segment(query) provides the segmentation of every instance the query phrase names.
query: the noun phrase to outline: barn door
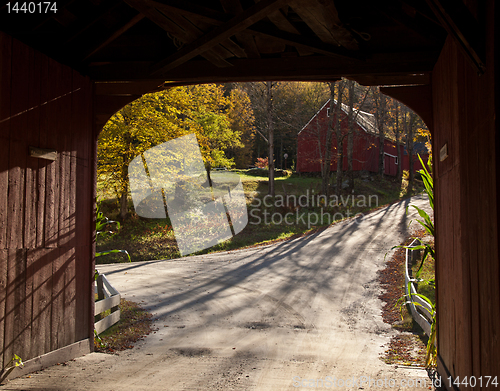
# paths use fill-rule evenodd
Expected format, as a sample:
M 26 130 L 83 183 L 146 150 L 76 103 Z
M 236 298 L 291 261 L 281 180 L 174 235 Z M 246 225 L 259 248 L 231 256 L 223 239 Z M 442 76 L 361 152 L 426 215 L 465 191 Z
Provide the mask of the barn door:
M 397 170 L 397 157 L 395 156 L 390 155 L 386 153 L 384 156 L 384 174 L 394 176 L 396 176 Z

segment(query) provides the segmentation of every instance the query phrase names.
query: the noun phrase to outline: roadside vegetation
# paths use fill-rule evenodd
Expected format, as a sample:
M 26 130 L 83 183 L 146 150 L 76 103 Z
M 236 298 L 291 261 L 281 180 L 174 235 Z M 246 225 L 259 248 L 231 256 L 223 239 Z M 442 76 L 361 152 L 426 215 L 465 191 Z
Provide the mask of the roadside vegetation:
M 138 304 L 134 302 L 123 299 L 121 299 L 120 308 L 121 312 L 120 321 L 99 335 L 94 338 L 94 346 L 96 351 L 106 353 L 113 353 L 132 348 L 136 342 L 142 339 L 152 331 L 152 315 Z
M 414 366 L 424 367 L 426 362 L 426 346 L 428 342 L 428 338 L 422 329 L 413 319 L 406 306 L 400 307 L 398 302 L 405 294 L 405 248 L 401 247 L 396 249 L 392 256 L 387 259 L 385 268 L 379 273 L 379 282 L 383 291 L 379 297 L 384 303 L 382 311 L 382 319 L 400 332 L 392 337 L 381 359 L 386 363 L 391 365 Z M 409 245 L 416 238 L 422 238 L 426 235 L 424 230 L 418 230 L 401 245 Z M 430 263 L 426 265 L 429 273 L 433 273 Z
M 435 232 L 433 219 L 427 212 L 414 205 L 409 205 L 418 211 L 419 217 L 416 221 L 422 228 L 418 231 L 404 243 L 393 247 L 396 251 L 380 275 L 380 281 L 384 291 L 380 298 L 385 301 L 383 319 L 394 327 L 398 327 L 404 332 L 392 338 L 389 345 L 389 349 L 385 352 L 384 361 L 391 364 L 397 363 L 411 366 L 414 362 L 432 371 L 437 365 L 437 348 L 435 343 L 437 334 L 437 315 L 435 283 L 435 266 L 436 258 L 434 238 Z M 415 295 L 430 305 L 432 318 L 429 336 L 425 334 L 417 323 L 412 317 L 408 307 L 413 302 L 417 306 L 422 305 L 413 301 Z M 423 169 L 418 172 L 422 178 L 431 209 L 434 209 L 434 196 L 431 159 L 427 162 L 427 168 L 419 157 Z M 406 265 L 405 252 L 410 249 L 423 251 L 421 259 L 412 265 L 412 278 L 405 288 L 405 272 Z M 396 310 L 400 311 L 401 321 L 394 320 Z M 416 293 L 411 293 L 410 287 L 411 283 L 416 289 Z M 419 243 L 410 245 L 416 238 Z M 425 342 L 425 348 L 421 345 Z

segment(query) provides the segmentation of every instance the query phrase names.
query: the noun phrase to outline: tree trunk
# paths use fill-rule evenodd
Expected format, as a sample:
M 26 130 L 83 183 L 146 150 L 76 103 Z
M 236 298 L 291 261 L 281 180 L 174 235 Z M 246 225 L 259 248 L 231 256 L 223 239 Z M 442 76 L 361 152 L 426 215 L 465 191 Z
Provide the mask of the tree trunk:
M 120 197 L 120 217 L 122 221 L 127 217 L 128 211 L 128 186 L 125 186 L 125 188 Z
M 283 136 L 284 135 L 280 134 L 280 168 L 283 169 Z
M 396 118 L 395 135 L 396 139 L 397 157 L 398 162 L 397 167 L 397 176 L 396 176 L 399 181 L 401 181 L 402 177 L 402 165 L 401 154 L 400 141 L 399 110 L 400 106 L 398 102 L 396 108 Z
M 123 164 L 121 170 L 121 191 L 119 196 L 120 210 L 119 214 L 122 221 L 127 217 L 128 213 L 128 166 L 131 160 L 129 152 L 122 154 Z M 129 144 L 133 143 L 132 142 L 132 136 L 127 132 L 124 136 L 124 141 Z M 124 115 L 125 124 L 128 124 L 128 116 Z
M 210 188 L 213 188 L 213 185 L 211 177 L 211 166 L 207 166 L 206 168 L 207 174 L 208 184 Z
M 330 116 L 328 120 L 327 130 L 326 135 L 325 150 L 324 159 L 322 159 L 322 193 L 327 196 L 329 195 L 329 181 L 331 165 L 332 153 L 333 124 L 335 101 L 335 83 L 329 83 L 330 89 Z M 318 138 L 320 138 L 319 123 L 318 125 Z M 321 145 L 319 145 L 320 151 L 321 154 Z
M 411 112 L 409 118 L 408 130 L 407 141 L 407 149 L 409 160 L 409 193 L 413 192 L 414 176 L 413 150 L 414 150 L 413 132 L 413 128 L 415 119 L 415 113 Z
M 384 147 L 385 142 L 384 125 L 386 105 L 386 100 L 384 95 L 379 92 L 378 95 L 377 120 L 377 124 L 379 135 L 379 176 L 382 178 L 384 174 L 384 160 L 385 154 Z
M 343 172 L 343 143 L 344 135 L 342 134 L 341 123 L 341 110 L 343 98 L 344 81 L 340 81 L 338 89 L 338 96 L 337 103 L 335 109 L 335 126 L 334 124 L 337 143 L 337 159 L 336 182 L 336 195 L 339 196 L 342 190 Z
M 274 197 L 275 193 L 274 184 L 274 133 L 272 117 L 272 82 L 268 81 L 267 84 L 267 117 L 268 137 L 269 157 L 268 161 L 269 177 L 269 183 L 268 194 Z
M 353 163 L 354 125 L 354 81 L 347 81 L 348 85 L 348 92 L 349 96 L 348 105 L 348 123 L 347 146 L 348 174 L 349 184 L 349 190 L 352 191 L 354 190 L 354 180 Z

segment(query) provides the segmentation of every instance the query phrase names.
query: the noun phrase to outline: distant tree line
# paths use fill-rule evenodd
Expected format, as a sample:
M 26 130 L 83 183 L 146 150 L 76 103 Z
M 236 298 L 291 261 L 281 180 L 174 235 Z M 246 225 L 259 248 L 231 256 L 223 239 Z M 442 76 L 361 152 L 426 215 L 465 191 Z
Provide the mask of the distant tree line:
M 414 140 L 428 140 L 429 134 L 421 119 L 404 105 L 384 95 L 375 87 L 364 87 L 350 80 L 343 79 L 334 83 L 312 82 L 263 82 L 196 85 L 170 88 L 157 93 L 147 94 L 126 106 L 114 115 L 104 127 L 99 139 L 98 150 L 98 179 L 108 190 L 115 193 L 120 205 L 120 214 L 123 219 L 127 214 L 129 187 L 127 176 L 128 164 L 136 157 L 155 145 L 189 133 L 196 133 L 207 171 L 217 167 L 247 168 L 254 165 L 259 158 L 268 160 L 270 180 L 269 193 L 274 195 L 274 168 L 295 168 L 297 153 L 297 134 L 327 101 L 331 98 L 331 110 L 336 114 L 331 116 L 326 139 L 327 146 L 335 139 L 339 147 L 334 158 L 341 162 L 343 150 L 340 146 L 347 142 L 348 167 L 338 167 L 336 176 L 337 190 L 341 186 L 345 170 L 349 183 L 353 187 L 352 162 L 353 127 L 359 109 L 375 114 L 380 138 L 389 137 L 399 143 L 406 143 L 408 153 L 412 152 Z M 329 188 L 331 148 L 327 147 L 322 161 L 323 192 L 327 193 Z M 340 108 L 342 103 L 347 107 L 349 130 L 346 135 L 342 133 L 338 122 Z M 383 160 L 383 149 L 379 158 Z M 409 171 L 413 180 L 413 170 Z M 339 101 L 335 107 L 333 101 Z

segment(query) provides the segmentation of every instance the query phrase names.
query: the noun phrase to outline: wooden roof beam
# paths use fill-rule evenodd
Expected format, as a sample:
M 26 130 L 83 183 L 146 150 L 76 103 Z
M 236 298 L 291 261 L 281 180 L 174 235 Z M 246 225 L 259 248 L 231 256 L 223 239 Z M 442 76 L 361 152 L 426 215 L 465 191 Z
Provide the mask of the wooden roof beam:
M 230 14 L 235 15 L 242 13 L 244 10 L 239 0 L 220 0 L 220 2 L 225 12 Z
M 83 58 L 84 61 L 100 50 L 108 45 L 124 33 L 134 26 L 139 22 L 146 16 L 140 13 L 134 17 L 129 21 L 122 26 L 111 34 L 108 38 L 104 39 L 101 44 L 94 48 L 90 50 L 88 54 Z
M 161 75 L 210 49 L 215 45 L 236 34 L 242 31 L 263 18 L 269 13 L 277 10 L 288 3 L 289 0 L 263 0 L 233 18 L 226 23 L 218 27 L 182 48 L 176 53 L 163 60 L 158 62 L 151 67 L 151 75 Z
M 49 21 L 53 19 L 54 19 L 54 14 L 50 12 L 46 13 L 40 13 L 39 12 L 38 17 L 39 15 L 41 20 L 36 23 L 34 30 L 36 30 L 42 27 Z M 62 1 L 57 3 L 57 7 L 58 11 L 64 9 L 68 6 L 72 4 L 75 0 L 69 0 L 67 1 Z
M 165 3 L 154 0 L 148 0 L 148 3 L 160 10 L 166 10 L 166 12 L 178 12 L 186 16 L 195 16 L 201 18 L 205 18 L 205 21 L 209 22 L 212 20 L 217 20 L 227 22 L 234 16 L 230 15 L 232 12 L 228 14 L 216 10 L 183 0 L 169 0 Z M 241 7 L 241 13 L 243 10 Z M 236 13 L 239 14 L 240 12 Z
M 415 10 L 415 15 L 413 16 L 408 15 L 408 13 L 403 10 L 399 11 L 393 8 L 388 8 L 381 12 L 396 23 L 400 25 L 405 26 L 412 30 L 421 36 L 427 39 L 432 40 L 441 40 L 445 32 L 441 26 L 431 22 L 420 13 Z M 417 15 L 420 19 L 420 21 L 416 21 Z M 425 25 L 422 21 L 426 21 Z
M 247 53 L 247 57 L 254 58 L 260 58 L 260 52 L 253 36 L 248 34 L 244 32 L 240 32 L 234 35 L 236 38 L 244 48 L 245 52 Z M 244 10 L 239 0 L 221 0 L 222 6 L 225 12 L 234 15 L 241 14 Z M 217 19 L 224 20 L 225 15 L 223 15 L 222 19 L 216 18 Z
M 459 46 L 479 74 L 483 74 L 485 70 L 485 51 L 484 47 L 485 43 L 485 38 L 484 30 L 470 12 L 466 5 L 461 1 L 426 0 L 429 6 L 439 20 L 441 24 L 446 30 L 457 42 Z
M 300 35 L 300 33 L 297 29 L 286 17 L 281 10 L 277 10 L 267 16 L 270 21 L 280 30 L 290 34 Z M 295 46 L 300 55 L 309 55 L 314 53 L 314 51 L 309 49 L 302 46 Z M 256 0 L 259 1 L 261 0 Z
M 120 2 L 106 2 L 101 4 L 94 14 L 92 20 L 78 20 L 75 24 L 75 26 L 70 29 L 69 35 L 65 41 L 65 45 L 69 46 L 72 42 L 80 36 L 91 28 L 110 12 L 111 12 L 120 6 Z
M 172 12 L 170 12 L 166 15 L 171 19 L 185 31 L 190 37 L 189 41 L 192 41 L 205 34 L 204 28 L 208 30 L 214 27 L 212 23 L 193 23 L 187 18 L 180 14 Z M 229 38 L 211 48 L 213 50 L 224 58 L 232 57 L 233 55 L 242 58 L 247 57 L 243 49 L 240 47 Z
M 292 8 L 311 29 L 323 42 L 338 46 L 342 46 L 350 50 L 358 50 L 358 44 L 350 32 L 342 26 L 342 22 L 340 20 L 335 6 L 331 0 L 322 0 L 321 4 L 316 0 L 294 0 L 291 4 Z
M 337 58 L 328 56 L 310 56 L 298 57 L 291 61 L 286 58 L 248 59 L 232 59 L 233 66 L 228 68 L 218 68 L 207 61 L 191 61 L 168 72 L 168 76 L 158 76 L 153 79 L 176 81 L 205 83 L 235 81 L 276 80 L 327 80 L 344 76 L 348 76 L 352 78 L 356 75 L 407 75 L 431 72 L 439 55 L 439 50 L 426 52 L 392 53 L 376 53 L 371 57 L 364 60 L 346 59 L 341 61 Z M 88 73 L 93 80 L 139 80 L 144 79 L 145 72 L 151 67 L 151 62 L 117 62 L 115 63 L 103 63 L 89 64 Z M 408 80 L 402 83 L 409 84 Z
M 292 33 L 281 29 L 269 28 L 272 25 L 268 23 L 268 28 L 262 24 L 255 24 L 239 34 L 238 39 L 244 36 L 252 35 L 261 37 L 274 39 L 282 43 L 295 47 L 303 53 L 301 54 L 312 52 L 332 56 L 351 58 L 360 58 L 354 53 L 332 45 L 326 44 L 318 40 L 307 39 L 303 37 L 298 33 Z M 198 20 L 218 26 L 224 25 L 226 17 L 224 14 L 213 12 L 207 12 L 210 16 L 197 14 L 197 12 L 202 12 L 202 9 L 197 9 L 182 7 L 182 4 L 169 5 L 153 2 L 158 8 L 168 12 L 177 12 L 183 14 L 189 19 L 194 21 Z M 284 17 L 278 9 L 279 13 Z M 259 56 L 253 56 L 254 58 Z
M 335 46 L 330 44 L 324 43 L 318 40 L 308 39 L 300 35 L 293 34 L 276 29 L 265 28 L 261 25 L 256 25 L 246 30 L 250 33 L 254 35 L 277 40 L 291 46 L 293 46 L 304 51 L 308 51 L 334 57 L 341 57 L 345 59 L 361 59 L 361 55 L 359 53 L 346 50 L 342 47 Z
M 186 43 L 195 39 L 192 35 L 192 31 L 187 31 L 183 29 L 159 10 L 156 7 L 156 2 L 141 0 L 125 0 L 128 4 L 144 15 L 154 23 L 167 32 L 173 35 L 182 42 Z M 205 52 L 202 56 L 219 67 L 225 67 L 232 65 L 224 59 L 219 53 L 211 52 Z
M 181 0 L 169 0 L 168 4 L 160 3 L 156 1 L 150 1 L 157 9 L 169 13 L 179 13 L 196 25 L 206 23 L 218 26 L 229 21 L 230 16 L 224 13 Z M 255 58 L 259 58 L 260 54 L 257 47 L 253 36 L 244 31 L 235 34 L 236 38 L 243 47 L 245 51 L 246 57 Z M 229 7 L 227 11 L 230 14 L 235 14 L 242 13 L 243 9 L 238 1 L 224 0 L 223 8 L 225 9 L 225 5 Z

